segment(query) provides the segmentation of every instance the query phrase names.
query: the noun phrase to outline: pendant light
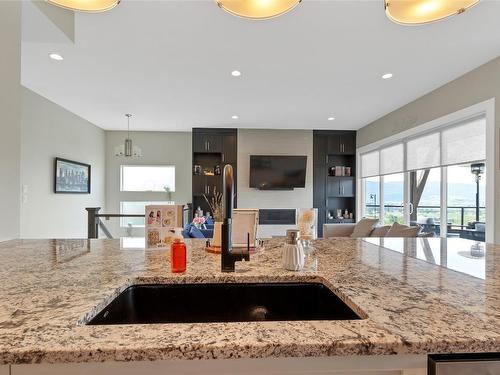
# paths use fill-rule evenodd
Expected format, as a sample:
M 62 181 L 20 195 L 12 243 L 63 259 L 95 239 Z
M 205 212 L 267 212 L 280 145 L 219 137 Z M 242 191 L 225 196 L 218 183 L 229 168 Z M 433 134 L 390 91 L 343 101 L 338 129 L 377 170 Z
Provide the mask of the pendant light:
M 267 19 L 279 16 L 295 8 L 302 0 L 215 0 L 220 8 L 233 15 L 250 19 Z
M 393 21 L 400 24 L 413 25 L 423 24 L 440 20 L 455 15 L 462 13 L 479 2 L 479 0 L 384 0 L 386 15 Z
M 46 0 L 48 3 L 64 8 L 77 11 L 90 12 L 102 12 L 107 11 L 113 8 L 119 4 L 121 0 Z
M 132 116 L 132 114 L 124 114 L 127 118 L 127 137 L 122 145 L 115 147 L 115 156 L 120 157 L 132 157 L 137 158 L 142 157 L 142 150 L 138 147 L 133 145 L 132 141 L 130 137 L 130 119 Z

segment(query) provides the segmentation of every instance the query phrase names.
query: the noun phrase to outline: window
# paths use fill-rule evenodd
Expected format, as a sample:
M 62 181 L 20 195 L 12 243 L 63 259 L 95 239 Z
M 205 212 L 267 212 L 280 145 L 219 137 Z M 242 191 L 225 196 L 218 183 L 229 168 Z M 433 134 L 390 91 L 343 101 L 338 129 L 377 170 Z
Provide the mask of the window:
M 120 214 L 134 214 L 145 215 L 145 206 L 150 205 L 163 205 L 174 204 L 174 202 L 164 201 L 124 201 L 120 203 Z M 135 227 L 145 227 L 145 222 L 143 217 L 120 217 L 120 227 L 126 227 L 130 226 Z
M 410 172 L 410 194 L 409 198 L 411 203 L 410 210 L 410 223 L 416 223 L 422 227 L 424 232 L 432 232 L 439 236 L 439 231 L 441 207 L 441 168 L 434 168 L 430 169 L 424 169 Z
M 471 173 L 471 168 L 470 163 L 448 167 L 448 173 L 447 196 L 448 196 L 447 209 L 448 222 L 450 227 L 449 233 L 453 235 L 454 229 L 462 230 L 472 223 L 477 221 L 481 222 L 485 222 L 486 216 L 485 200 L 486 190 L 485 172 L 480 176 L 478 185 L 475 175 Z M 476 208 L 476 199 L 479 199 L 479 206 Z M 478 214 L 478 219 L 475 215 Z
M 360 155 L 361 185 L 363 192 L 361 206 L 363 216 L 379 218 L 386 224 L 397 222 L 412 225 L 420 225 L 424 232 L 432 232 L 436 235 L 445 235 L 484 241 L 486 216 L 485 200 L 486 158 L 486 116 L 478 116 L 440 129 L 403 139 L 396 143 L 380 146 Z
M 384 216 L 384 224 L 392 224 L 395 222 L 402 224 L 405 222 L 404 199 L 404 173 L 399 173 L 397 174 L 387 175 L 382 177 L 383 198 Z
M 136 192 L 165 192 L 165 188 L 169 188 L 171 192 L 175 192 L 175 166 L 148 166 L 136 165 L 132 166 L 128 165 L 121 165 L 121 191 Z
M 380 199 L 380 177 L 376 177 L 371 177 L 363 179 L 364 187 L 364 208 L 363 217 L 372 218 L 380 218 L 380 205 L 379 207 Z

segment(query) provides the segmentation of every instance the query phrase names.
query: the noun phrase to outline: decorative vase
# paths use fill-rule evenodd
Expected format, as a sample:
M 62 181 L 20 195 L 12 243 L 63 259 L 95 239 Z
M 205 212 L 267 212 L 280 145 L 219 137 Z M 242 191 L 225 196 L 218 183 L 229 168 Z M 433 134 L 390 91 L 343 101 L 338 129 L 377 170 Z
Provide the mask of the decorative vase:
M 215 247 L 220 247 L 221 245 L 221 238 L 222 222 L 215 222 L 214 225 L 213 237 L 212 242 L 212 246 Z

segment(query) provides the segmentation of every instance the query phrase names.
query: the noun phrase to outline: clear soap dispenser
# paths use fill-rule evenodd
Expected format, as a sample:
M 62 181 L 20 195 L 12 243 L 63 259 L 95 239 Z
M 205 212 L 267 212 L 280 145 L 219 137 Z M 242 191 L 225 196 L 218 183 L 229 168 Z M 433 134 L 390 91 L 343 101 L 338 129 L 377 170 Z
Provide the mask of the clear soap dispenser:
M 304 253 L 302 247 L 298 243 L 298 237 L 299 231 L 291 229 L 286 231 L 286 241 L 284 249 L 283 247 L 282 260 L 282 265 L 284 269 L 292 271 L 299 271 L 303 269 L 304 265 Z

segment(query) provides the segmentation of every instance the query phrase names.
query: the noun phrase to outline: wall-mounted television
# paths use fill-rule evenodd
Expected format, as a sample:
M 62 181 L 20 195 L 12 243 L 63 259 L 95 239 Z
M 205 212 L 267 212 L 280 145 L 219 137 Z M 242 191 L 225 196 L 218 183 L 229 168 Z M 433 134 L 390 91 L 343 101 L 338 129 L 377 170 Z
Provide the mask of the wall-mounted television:
M 291 190 L 295 188 L 305 188 L 307 156 L 292 156 L 270 155 L 250 155 L 250 187 L 262 190 Z

